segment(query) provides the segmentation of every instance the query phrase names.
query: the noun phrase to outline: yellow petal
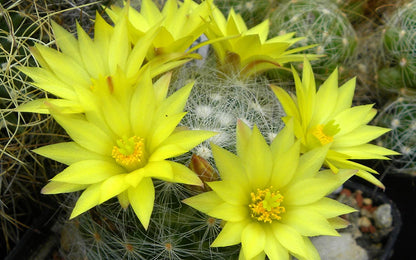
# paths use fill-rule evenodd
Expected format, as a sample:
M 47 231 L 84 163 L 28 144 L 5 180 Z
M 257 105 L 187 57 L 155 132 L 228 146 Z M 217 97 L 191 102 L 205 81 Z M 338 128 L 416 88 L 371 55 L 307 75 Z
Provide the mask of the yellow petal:
M 169 116 L 177 114 L 183 112 L 184 107 L 186 103 L 193 86 L 194 82 L 192 82 L 181 88 L 175 92 L 170 96 L 161 104 L 156 113 L 156 117 L 158 121 L 159 120 L 167 116 Z
M 67 183 L 61 182 L 57 182 L 54 181 L 50 182 L 42 188 L 41 193 L 44 194 L 52 194 L 67 193 L 82 190 L 88 187 L 90 185 L 78 184 Z
M 153 210 L 155 196 L 153 183 L 151 178 L 147 177 L 142 180 L 136 188 L 130 187 L 128 190 L 128 197 L 131 205 L 136 215 L 139 219 L 145 229 L 147 230 L 150 220 L 151 214 Z
M 104 53 L 101 56 L 102 61 L 104 65 L 108 64 L 108 58 L 109 58 L 107 54 L 108 52 L 111 35 L 112 35 L 114 31 L 114 27 L 113 27 L 106 22 L 97 11 L 96 14 L 95 22 L 94 27 L 94 45 L 95 43 L 97 49 Z M 109 74 L 109 70 L 108 66 L 102 66 L 102 70 L 106 73 L 100 76 L 103 76 Z M 108 8 L 106 8 L 106 11 L 111 10 Z
M 213 182 L 209 182 L 207 183 L 210 188 L 214 191 L 226 202 L 230 204 L 237 205 L 248 205 L 250 202 L 250 194 L 247 190 L 231 181 L 215 181 Z
M 267 38 L 269 31 L 269 25 L 270 21 L 267 19 L 265 20 L 259 24 L 247 30 L 247 34 L 253 34 L 258 35 L 261 41 L 261 42 L 265 42 L 267 39 Z
M 169 86 L 171 79 L 172 73 L 170 72 L 163 75 L 153 84 L 156 101 L 157 104 L 161 103 L 166 97 L 168 92 Z
M 266 235 L 266 239 L 265 246 L 264 250 L 269 259 L 289 260 L 289 253 L 287 249 L 283 247 L 280 243 L 275 237 L 272 229 L 268 228 L 265 228 Z
M 305 260 L 321 260 L 321 258 L 318 251 L 317 250 L 308 237 L 303 237 L 305 243 L 307 256 Z
M 314 176 L 319 170 L 324 162 L 325 158 L 327 155 L 329 147 L 329 145 L 319 147 L 311 150 L 303 154 L 300 158 L 298 167 L 296 171 L 295 180 L 298 180 L 308 178 Z
M 169 137 L 175 129 L 176 127 L 182 119 L 186 114 L 186 112 L 182 112 L 182 113 L 168 115 L 168 114 L 162 118 L 157 119 L 157 120 L 154 124 L 152 131 L 148 137 L 149 143 L 150 141 L 149 147 L 149 151 L 152 152 L 164 141 Z
M 70 85 L 79 85 L 84 87 L 88 86 L 90 82 L 90 78 L 87 72 L 83 67 L 70 57 L 64 54 L 52 49 L 42 45 L 36 45 L 36 48 L 48 64 L 50 68 L 60 80 Z
M 204 213 L 208 213 L 216 207 L 224 202 L 215 192 L 211 191 L 207 192 L 205 192 L 189 198 L 183 200 L 184 203 Z
M 240 158 L 232 153 L 214 144 L 211 144 L 212 150 L 216 165 L 222 180 L 227 181 L 233 182 L 244 190 L 249 191 L 249 184 L 247 176 L 244 173 L 245 171 L 241 162 Z
M 172 161 L 167 161 L 170 165 L 172 167 L 173 177 L 171 178 L 167 178 L 169 181 L 174 182 L 186 184 L 190 185 L 194 185 L 203 187 L 204 184 L 202 183 L 201 179 L 197 176 L 195 172 L 192 171 L 187 167 L 182 164 L 177 163 Z
M 122 173 L 126 170 L 114 163 L 105 161 L 95 160 L 84 160 L 72 164 L 64 170 L 51 179 L 53 181 L 70 183 L 79 184 L 92 184 L 100 182 L 115 175 Z
M 300 118 L 299 112 L 297 106 L 293 100 L 285 90 L 279 87 L 272 85 L 270 85 L 270 86 L 281 104 L 287 116 L 296 118 Z
M 97 48 L 94 43 L 87 33 L 83 30 L 81 26 L 77 22 L 77 31 L 80 50 L 83 62 L 83 66 L 89 73 L 90 77 L 95 78 L 99 78 L 97 77 L 102 76 L 107 72 L 103 68 L 103 62 L 101 58 L 104 55 L 100 52 L 104 51 Z
M 209 215 L 215 218 L 222 219 L 226 221 L 238 222 L 243 220 L 249 217 L 248 206 L 246 205 L 242 206 L 229 204 L 229 203 L 224 202 L 224 203 L 218 205 L 207 213 Z
M 116 136 L 120 137 L 127 136 L 131 136 L 131 128 L 128 114 L 122 103 L 119 102 L 115 97 L 116 96 L 109 94 L 111 95 L 103 95 L 100 97 L 100 101 L 102 113 L 106 123 Z
M 382 182 L 368 172 L 360 169 L 357 173 L 356 175 L 370 182 L 384 190 L 385 190 L 385 187 Z
M 130 204 L 128 197 L 128 193 L 127 190 L 125 191 L 121 192 L 123 193 L 118 194 L 118 200 L 120 204 L 123 209 L 127 209 Z
M 300 148 L 300 140 L 284 153 L 280 154 L 272 159 L 274 162 L 272 170 L 271 178 L 271 182 L 274 187 L 283 187 L 289 183 L 292 179 L 294 175 L 297 170 L 299 162 Z
M 83 107 L 79 103 L 70 100 L 58 99 L 52 99 L 47 98 L 43 99 L 38 99 L 30 101 L 19 106 L 14 111 L 22 112 L 26 112 L 46 114 L 50 114 L 49 105 L 56 107 L 59 112 L 64 114 L 81 113 L 85 112 Z
M 240 158 L 245 158 L 245 154 L 247 150 L 248 141 L 252 133 L 252 131 L 243 121 L 239 120 L 237 120 L 236 140 L 236 144 L 237 154 Z
M 329 222 L 334 229 L 341 229 L 345 228 L 349 226 L 349 222 L 346 220 L 340 217 L 336 217 L 328 219 Z
M 264 230 L 261 224 L 257 222 L 252 222 L 246 226 L 242 232 L 241 237 L 242 250 L 244 251 L 244 254 L 247 259 L 250 259 L 254 257 L 264 250 L 265 245 L 266 241 L 266 235 Z
M 335 139 L 349 133 L 354 130 L 358 127 L 360 126 L 368 123 L 367 117 L 368 115 L 372 110 L 373 105 L 360 105 L 362 106 L 357 106 L 350 108 L 347 109 L 341 112 L 333 118 L 337 124 L 339 124 L 340 131 L 336 134 L 336 138 Z
M 332 117 L 344 110 L 351 107 L 354 94 L 355 86 L 356 82 L 356 78 L 352 78 L 341 86 L 338 90 L 338 97 L 336 102 L 336 106 L 331 117 Z
M 140 39 L 135 43 L 133 48 L 127 59 L 126 64 L 126 76 L 129 78 L 135 77 L 139 71 L 154 38 L 158 32 L 160 28 L 156 26 L 152 29 L 146 32 L 144 36 L 140 37 Z
M 305 257 L 307 253 L 307 251 L 305 243 L 302 236 L 294 229 L 291 227 L 284 224 L 278 222 L 274 222 L 271 226 L 275 237 L 280 243 L 280 244 L 288 250 L 298 255 Z
M 226 222 L 226 223 L 214 241 L 210 246 L 213 247 L 222 247 L 234 245 L 239 244 L 241 241 L 241 233 L 250 222 L 247 220 L 242 220 L 244 221 L 236 222 Z
M 97 183 L 97 184 L 90 185 L 81 195 L 78 199 L 73 210 L 71 214 L 70 219 L 72 219 L 81 214 L 87 211 L 93 207 L 99 204 L 99 200 L 101 195 L 100 192 L 101 192 L 100 187 L 101 183 Z
M 358 127 L 351 132 L 342 136 L 335 138 L 333 144 L 332 143 L 332 148 L 344 147 L 349 146 L 354 146 L 363 144 L 367 143 L 372 140 L 373 140 L 387 132 L 391 130 L 387 128 L 384 128 L 375 126 L 363 125 Z
M 320 103 L 316 105 L 312 120 L 310 125 L 317 125 L 326 122 L 330 115 L 331 115 L 337 104 L 338 90 L 338 71 L 336 68 L 319 88 L 316 94 L 316 100 Z
M 104 133 L 101 129 L 87 121 L 81 116 L 76 115 L 72 116 L 65 116 L 60 114 L 52 113 L 54 118 L 66 131 L 71 138 L 77 143 L 88 150 L 96 152 L 100 154 L 110 156 L 113 146 L 113 140 Z
M 323 198 L 313 203 L 307 205 L 303 205 L 302 208 L 307 209 L 314 210 L 320 214 L 327 219 L 330 218 L 346 214 L 357 211 L 356 210 L 356 209 L 341 203 L 335 200 L 325 197 L 323 197 Z
M 147 136 L 152 126 L 151 122 L 152 122 L 155 110 L 157 105 L 155 95 L 149 70 L 145 70 L 140 78 L 138 83 L 132 95 L 130 111 L 130 121 L 135 135 L 144 137 Z
M 357 172 L 353 170 L 341 170 L 336 174 L 334 174 L 329 170 L 325 171 L 322 171 L 318 173 L 316 178 L 312 178 L 302 179 L 293 184 L 288 186 L 287 189 L 281 191 L 284 198 L 285 204 L 290 205 L 303 205 L 312 203 L 317 201 L 331 192 L 337 188 L 349 178 Z
M 286 207 L 286 212 L 280 221 L 282 223 L 292 227 L 300 234 L 304 236 L 311 236 L 324 235 L 339 236 L 339 234 L 334 230 L 325 217 L 318 213 L 313 210 L 309 210 L 302 207 Z
M 82 59 L 80 53 L 78 42 L 74 36 L 59 25 L 55 22 L 53 21 L 51 22 L 57 45 L 62 52 L 70 57 L 71 57 L 76 60 L 78 64 L 82 64 Z
M 126 64 L 127 58 L 130 52 L 130 45 L 128 39 L 127 29 L 126 22 L 127 10 L 123 10 L 122 18 L 115 24 L 114 28 L 114 32 L 111 37 L 109 45 L 108 56 L 108 64 L 110 76 L 111 75 L 115 74 L 118 68 L 125 70 L 126 68 Z M 129 9 L 126 6 L 125 9 Z
M 160 20 L 162 17 L 162 15 L 159 10 L 157 6 L 150 0 L 143 0 L 142 3 L 141 7 L 140 12 L 146 19 L 151 24 L 153 24 Z
M 247 150 L 243 156 L 241 156 L 241 160 L 245 168 L 251 186 L 255 189 L 259 187 L 265 187 L 270 181 L 271 172 L 272 168 L 272 158 L 270 149 L 262 135 L 255 125 L 253 129 L 252 135 L 248 141 Z
M 101 194 L 99 201 L 100 204 L 108 200 L 109 199 L 118 195 L 125 191 L 130 186 L 126 181 L 125 183 L 125 178 L 126 174 L 120 174 L 111 177 L 102 182 L 101 186 L 101 190 L 100 194 Z
M 62 81 L 52 72 L 43 68 L 33 67 L 18 67 L 18 69 L 30 77 L 35 81 L 32 84 L 43 90 L 44 90 L 59 97 L 67 99 L 76 101 L 76 94 L 71 86 L 68 82 Z
M 187 130 L 183 131 L 175 132 L 165 139 L 153 153 L 149 160 L 161 160 L 177 156 L 189 151 L 196 146 L 204 141 L 217 134 L 217 133 L 209 131 L 199 130 Z M 164 148 L 169 145 L 169 149 Z
M 351 159 L 383 159 L 381 160 L 389 159 L 384 155 L 399 155 L 399 153 L 389 149 L 375 145 L 371 144 L 363 144 L 361 145 L 349 147 L 342 147 L 334 149 L 337 152 L 348 155 Z
M 112 160 L 112 158 L 101 155 L 86 149 L 80 146 L 74 142 L 65 142 L 63 143 L 59 143 L 41 147 L 31 151 L 34 152 L 45 157 L 52 159 L 61 163 L 69 165 L 74 163 L 88 159 L 91 160 Z
M 153 177 L 163 179 L 170 180 L 174 177 L 173 172 L 173 170 L 171 164 L 167 161 L 154 161 L 148 163 L 142 168 L 140 168 L 128 174 L 126 177 L 127 182 L 134 187 L 138 187 L 136 186 L 141 182 L 144 177 Z

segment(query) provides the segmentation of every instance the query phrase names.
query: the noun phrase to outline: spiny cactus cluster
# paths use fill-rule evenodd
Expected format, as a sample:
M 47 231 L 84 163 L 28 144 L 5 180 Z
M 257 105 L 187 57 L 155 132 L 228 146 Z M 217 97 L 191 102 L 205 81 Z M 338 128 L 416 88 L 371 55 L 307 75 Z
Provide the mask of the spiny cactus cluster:
M 347 59 L 351 57 L 354 53 L 357 42 L 356 34 L 350 22 L 342 11 L 338 7 L 338 6 L 330 1 L 313 1 L 302 0 L 298 1 L 289 1 L 279 6 L 270 16 L 271 30 L 271 34 L 275 36 L 283 33 L 294 32 L 300 37 L 305 37 L 305 39 L 297 43 L 301 45 L 317 44 L 318 46 L 305 52 L 317 54 L 322 56 L 319 60 L 312 62 L 317 78 L 323 80 L 337 66 L 341 64 L 345 64 Z
M 0 256 L 10 251 L 31 224 L 33 215 L 39 215 L 38 208 L 42 208 L 38 191 L 42 184 L 47 180 L 45 170 L 33 164 L 33 156 L 30 150 L 32 146 L 45 141 L 39 133 L 43 131 L 49 131 L 57 125 L 46 119 L 33 115 L 24 117 L 13 111 L 14 105 L 37 97 L 33 88 L 24 83 L 28 79 L 25 75 L 17 73 L 16 65 L 33 64 L 28 46 L 36 42 L 48 37 L 48 28 L 44 21 L 37 20 L 32 6 L 17 6 L 7 1 L 0 3 L 0 130 L 1 134 L 0 141 L 0 226 L 1 233 L 0 238 Z M 41 127 L 40 123 L 44 123 Z
M 183 119 L 182 124 L 192 129 L 203 129 L 218 132 L 219 134 L 211 138 L 210 142 L 235 152 L 235 126 L 238 118 L 251 127 L 256 125 L 266 138 L 268 142 L 272 141 L 277 133 L 283 128 L 283 123 L 281 119 L 284 113 L 278 101 L 275 97 L 265 77 L 258 77 L 243 81 L 236 77 L 226 75 L 212 67 L 211 61 L 208 61 L 201 66 L 186 66 L 177 73 L 171 90 L 182 86 L 190 77 L 196 80 L 193 90 L 189 98 L 185 110 L 189 112 Z M 193 152 L 202 157 L 212 162 L 212 157 L 208 141 L 194 148 Z
M 385 25 L 383 42 L 387 57 L 387 65 L 379 71 L 379 84 L 380 88 L 392 91 L 399 92 L 402 90 L 414 92 L 416 88 L 416 38 L 415 34 L 416 28 L 416 1 L 412 1 L 404 5 L 391 15 L 388 19 Z
M 178 260 L 185 259 L 194 259 L 203 260 L 216 259 L 220 260 L 237 259 L 239 247 L 213 248 L 209 246 L 217 236 L 221 228 L 221 221 L 208 216 L 182 204 L 181 200 L 196 194 L 196 191 L 189 187 L 172 183 L 155 181 L 156 193 L 155 207 L 148 230 L 144 229 L 131 208 L 126 210 L 120 209 L 116 201 L 111 201 L 94 209 L 74 220 L 65 223 L 62 236 L 62 245 L 60 251 L 63 256 L 68 259 L 137 259 L 141 260 L 172 259 Z
M 401 153 L 401 155 L 393 157 L 392 162 L 387 165 L 386 169 L 386 173 L 390 173 L 393 174 L 397 172 L 402 173 L 406 173 L 416 177 L 416 100 L 411 97 L 400 97 L 386 106 L 382 111 L 377 118 L 377 123 L 393 129 L 379 140 L 382 145 Z

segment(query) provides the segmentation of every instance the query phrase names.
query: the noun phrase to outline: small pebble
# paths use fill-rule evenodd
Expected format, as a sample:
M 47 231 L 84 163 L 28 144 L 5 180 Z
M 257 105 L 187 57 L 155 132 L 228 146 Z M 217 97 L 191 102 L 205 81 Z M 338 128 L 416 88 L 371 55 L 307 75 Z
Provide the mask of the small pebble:
M 393 218 L 392 219 L 391 209 L 391 205 L 389 204 L 382 204 L 374 211 L 373 215 L 376 226 L 380 228 L 388 228 L 392 226 Z
M 372 225 L 371 221 L 368 217 L 362 216 L 364 217 L 360 217 L 358 220 L 358 225 L 361 227 L 370 227 Z
M 372 205 L 372 199 L 368 198 L 364 198 L 363 200 L 363 204 L 368 206 L 371 205 Z

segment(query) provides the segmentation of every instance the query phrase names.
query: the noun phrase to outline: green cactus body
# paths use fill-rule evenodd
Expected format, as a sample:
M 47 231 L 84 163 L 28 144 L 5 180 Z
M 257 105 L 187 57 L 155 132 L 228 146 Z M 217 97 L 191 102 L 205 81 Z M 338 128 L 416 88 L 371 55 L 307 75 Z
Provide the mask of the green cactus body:
M 401 155 L 395 156 L 392 159 L 391 167 L 387 168 L 387 171 L 392 173 L 397 172 L 410 174 L 416 177 L 416 100 L 413 98 L 405 98 L 401 97 L 385 107 L 377 118 L 377 124 L 393 129 L 390 132 L 382 136 L 379 141 L 383 146 L 401 153 Z
M 355 32 L 351 24 L 344 13 L 335 4 L 330 1 L 290 1 L 285 4 L 280 6 L 270 17 L 270 24 L 271 35 L 274 36 L 286 33 L 295 32 L 297 37 L 305 37 L 305 39 L 296 44 L 303 46 L 311 44 L 319 44 L 316 48 L 306 50 L 307 53 L 323 55 L 319 60 L 311 62 L 318 79 L 324 79 L 335 67 L 344 65 L 349 57 L 354 53 L 357 41 Z
M 416 89 L 416 48 L 415 50 L 416 42 L 416 1 L 413 1 L 398 9 L 392 15 L 388 21 L 386 22 L 384 34 L 384 46 L 387 54 L 391 60 L 390 66 L 400 70 L 402 85 L 407 88 Z

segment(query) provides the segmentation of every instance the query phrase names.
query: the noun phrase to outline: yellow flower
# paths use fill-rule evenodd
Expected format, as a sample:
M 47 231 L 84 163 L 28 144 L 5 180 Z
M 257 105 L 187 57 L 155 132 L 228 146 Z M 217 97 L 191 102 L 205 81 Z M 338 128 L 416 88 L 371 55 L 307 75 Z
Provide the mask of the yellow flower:
M 62 108 L 61 113 L 78 113 L 85 112 L 86 108 L 82 100 L 89 100 L 96 81 L 101 81 L 111 77 L 113 81 L 124 82 L 125 87 L 120 86 L 115 90 L 120 97 L 130 97 L 133 91 L 132 86 L 136 84 L 139 77 L 143 70 L 150 66 L 152 77 L 170 70 L 186 62 L 196 55 L 186 54 L 177 54 L 167 55 L 146 62 L 145 56 L 160 28 L 156 25 L 150 29 L 132 44 L 128 41 L 127 20 L 128 6 L 120 11 L 120 18 L 115 23 L 114 27 L 110 26 L 98 13 L 95 17 L 94 40 L 90 38 L 86 32 L 77 24 L 78 39 L 57 24 L 52 22 L 53 29 L 59 51 L 37 43 L 31 52 L 42 67 L 20 67 L 21 71 L 31 77 L 37 87 L 54 95 L 59 98 L 38 99 L 18 107 L 17 111 L 26 112 L 49 113 L 48 107 L 44 105 L 46 101 Z
M 128 25 L 129 31 L 129 36 L 132 42 L 136 42 L 140 38 L 156 25 L 160 26 L 161 28 L 151 43 L 152 46 L 146 56 L 150 59 L 158 55 L 177 52 L 181 53 L 185 52 L 206 29 L 206 22 L 209 16 L 209 10 L 208 3 L 213 1 L 205 1 L 200 4 L 195 3 L 191 0 L 186 0 L 178 4 L 178 0 L 167 0 L 162 11 L 159 10 L 155 3 L 151 0 L 142 0 L 140 12 L 132 8 L 129 9 L 129 21 Z M 122 14 L 122 8 L 113 5 L 110 9 L 105 10 L 113 21 L 117 21 Z
M 211 22 L 205 34 L 211 41 L 222 38 L 224 39 L 212 43 L 212 46 L 218 58 L 219 66 L 221 70 L 229 74 L 236 73 L 240 75 L 240 77 L 245 78 L 264 71 L 280 67 L 284 64 L 290 62 L 302 61 L 305 54 L 292 54 L 315 46 L 313 45 L 286 50 L 292 45 L 303 38 L 292 38 L 295 33 L 290 33 L 275 37 L 267 40 L 269 29 L 269 21 L 267 20 L 250 29 L 248 29 L 240 14 L 236 14 L 232 8 L 227 20 L 218 8 L 212 4 L 211 17 Z M 307 55 L 312 59 L 319 57 L 315 55 Z
M 347 223 L 337 216 L 353 212 L 352 208 L 342 204 L 325 196 L 354 174 L 355 170 L 341 170 L 336 176 L 329 170 L 318 172 L 324 160 L 328 147 L 320 147 L 300 156 L 300 142 L 295 140 L 293 132 L 293 125 L 290 121 L 285 128 L 279 133 L 269 147 L 256 126 L 252 131 L 240 121 L 237 126 L 237 156 L 217 146 L 211 145 L 216 165 L 222 180 L 207 183 L 212 190 L 184 200 L 185 203 L 215 218 L 224 219 L 225 225 L 211 246 L 220 247 L 235 245 L 241 243 L 240 259 L 264 259 L 266 254 L 270 260 L 281 259 L 289 259 L 290 254 L 295 256 L 299 259 L 319 259 L 318 253 L 307 236 L 328 235 L 338 236 L 335 228 L 344 227 Z
M 396 155 L 394 151 L 367 143 L 390 130 L 380 127 L 366 125 L 377 115 L 373 105 L 363 105 L 351 107 L 355 88 L 355 77 L 338 88 L 338 73 L 337 68 L 316 92 L 314 75 L 310 64 L 306 58 L 303 67 L 303 76 L 301 81 L 296 71 L 292 68 L 296 87 L 296 98 L 289 95 L 286 91 L 279 87 L 271 86 L 274 92 L 281 103 L 287 115 L 283 120 L 293 119 L 295 135 L 302 143 L 302 153 L 318 147 L 329 145 L 329 150 L 324 163 L 335 173 L 341 168 L 358 170 L 357 175 L 371 182 L 380 187 L 384 188 L 383 184 L 369 172 L 376 173 L 377 171 L 356 162 L 350 161 L 350 159 L 389 159 L 384 155 Z
M 183 165 L 166 159 L 183 154 L 213 135 L 213 132 L 198 130 L 182 130 L 175 128 L 185 114 L 183 109 L 192 87 L 192 83 L 185 86 L 170 96 L 166 98 L 170 80 L 170 74 L 163 75 L 153 86 L 149 70 L 146 70 L 137 85 L 126 86 L 110 77 L 100 81 L 96 81 L 92 88 L 100 98 L 100 103 L 96 104 L 97 110 L 91 111 L 84 114 L 63 114 L 59 112 L 60 108 L 48 103 L 50 111 L 54 118 L 66 131 L 74 142 L 60 143 L 38 148 L 34 152 L 70 166 L 58 174 L 42 189 L 42 193 L 47 194 L 65 193 L 84 190 L 78 200 L 71 214 L 71 219 L 117 195 L 122 208 L 126 208 L 130 203 L 144 227 L 148 227 L 154 201 L 154 187 L 151 178 L 157 178 L 165 181 L 183 183 L 193 185 L 203 185 L 195 173 Z M 116 94 L 119 87 L 130 87 L 133 91 L 127 102 Z

